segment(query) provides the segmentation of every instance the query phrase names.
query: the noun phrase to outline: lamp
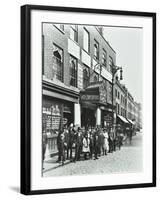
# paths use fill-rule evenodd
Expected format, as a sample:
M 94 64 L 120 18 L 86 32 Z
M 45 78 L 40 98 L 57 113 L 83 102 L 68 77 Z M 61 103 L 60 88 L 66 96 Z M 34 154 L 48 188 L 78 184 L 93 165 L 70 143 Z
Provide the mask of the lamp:
M 120 72 L 120 80 L 123 80 L 123 76 L 122 75 L 123 71 L 121 67 Z

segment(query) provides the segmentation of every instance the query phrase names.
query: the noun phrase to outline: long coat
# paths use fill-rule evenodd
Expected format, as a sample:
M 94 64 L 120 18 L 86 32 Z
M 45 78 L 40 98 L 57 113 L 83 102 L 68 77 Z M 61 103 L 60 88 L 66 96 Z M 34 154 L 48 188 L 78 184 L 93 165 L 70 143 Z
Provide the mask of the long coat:
M 83 152 L 85 153 L 90 152 L 90 148 L 89 147 L 90 143 L 90 139 L 86 137 L 84 137 L 82 141 L 83 146 L 82 147 L 82 152 Z
M 109 144 L 108 140 L 109 136 L 108 137 L 108 132 L 104 132 L 103 134 L 104 138 L 103 148 L 108 151 L 109 149 Z

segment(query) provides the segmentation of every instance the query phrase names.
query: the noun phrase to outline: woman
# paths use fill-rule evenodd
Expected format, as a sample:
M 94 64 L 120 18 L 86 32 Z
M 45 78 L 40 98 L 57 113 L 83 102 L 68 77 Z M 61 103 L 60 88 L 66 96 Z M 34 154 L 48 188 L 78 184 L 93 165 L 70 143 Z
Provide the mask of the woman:
M 82 141 L 82 151 L 84 154 L 84 158 L 86 161 L 87 157 L 87 154 L 91 153 L 90 152 L 90 144 L 89 133 L 87 132 L 84 137 Z
M 109 144 L 108 140 L 109 136 L 107 130 L 108 129 L 104 129 L 103 135 L 104 139 L 103 148 L 103 155 L 107 155 L 107 154 L 109 150 Z

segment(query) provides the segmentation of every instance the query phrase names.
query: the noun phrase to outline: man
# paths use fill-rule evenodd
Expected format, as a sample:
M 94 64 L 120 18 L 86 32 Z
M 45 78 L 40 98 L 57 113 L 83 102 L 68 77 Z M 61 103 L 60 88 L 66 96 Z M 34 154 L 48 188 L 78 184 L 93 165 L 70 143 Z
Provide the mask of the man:
M 58 142 L 58 161 L 63 163 L 61 164 L 64 165 L 65 157 L 65 148 L 64 144 L 65 142 L 65 138 L 64 131 L 63 131 L 61 132 L 60 132 L 57 139 L 58 139 L 57 144 Z
M 109 134 L 109 151 L 111 154 L 114 150 L 115 152 L 115 147 L 114 134 L 113 128 L 111 128 Z
M 80 156 L 82 149 L 82 132 L 80 128 L 81 127 L 78 127 L 77 134 L 75 136 L 75 140 L 74 138 L 75 142 L 75 157 L 74 161 L 76 162 L 76 161 L 80 160 Z
M 95 159 L 94 157 L 95 160 L 98 159 L 99 147 L 99 137 L 98 130 L 97 128 L 94 134 L 94 139 L 93 137 L 94 141 L 93 139 L 94 143 L 93 142 L 94 145 L 94 153 Z
M 74 137 L 75 129 L 73 124 L 71 122 L 68 132 L 68 139 L 67 144 L 68 142 L 67 146 L 68 144 L 67 149 L 67 159 L 72 159 L 72 151 L 73 145 L 74 141 L 73 143 Z M 70 156 L 69 154 L 70 152 Z

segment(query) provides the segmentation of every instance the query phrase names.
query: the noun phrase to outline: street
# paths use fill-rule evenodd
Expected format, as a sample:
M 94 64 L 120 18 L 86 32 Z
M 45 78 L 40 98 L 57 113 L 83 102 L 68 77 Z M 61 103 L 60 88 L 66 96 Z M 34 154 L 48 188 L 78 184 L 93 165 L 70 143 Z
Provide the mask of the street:
M 142 165 L 142 135 L 143 134 L 139 133 L 137 135 L 133 137 L 132 142 L 130 145 L 129 142 L 125 143 L 120 150 L 117 149 L 116 151 L 112 153 L 108 153 L 108 155 L 99 157 L 99 159 L 97 160 L 85 160 L 77 161 L 76 163 L 67 161 L 65 163 L 62 167 L 62 164 L 56 163 L 57 157 L 52 158 L 46 161 L 45 160 L 44 167 L 43 175 L 44 177 L 57 176 L 80 175 L 95 174 L 118 173 L 135 172 L 142 171 L 143 166 Z

